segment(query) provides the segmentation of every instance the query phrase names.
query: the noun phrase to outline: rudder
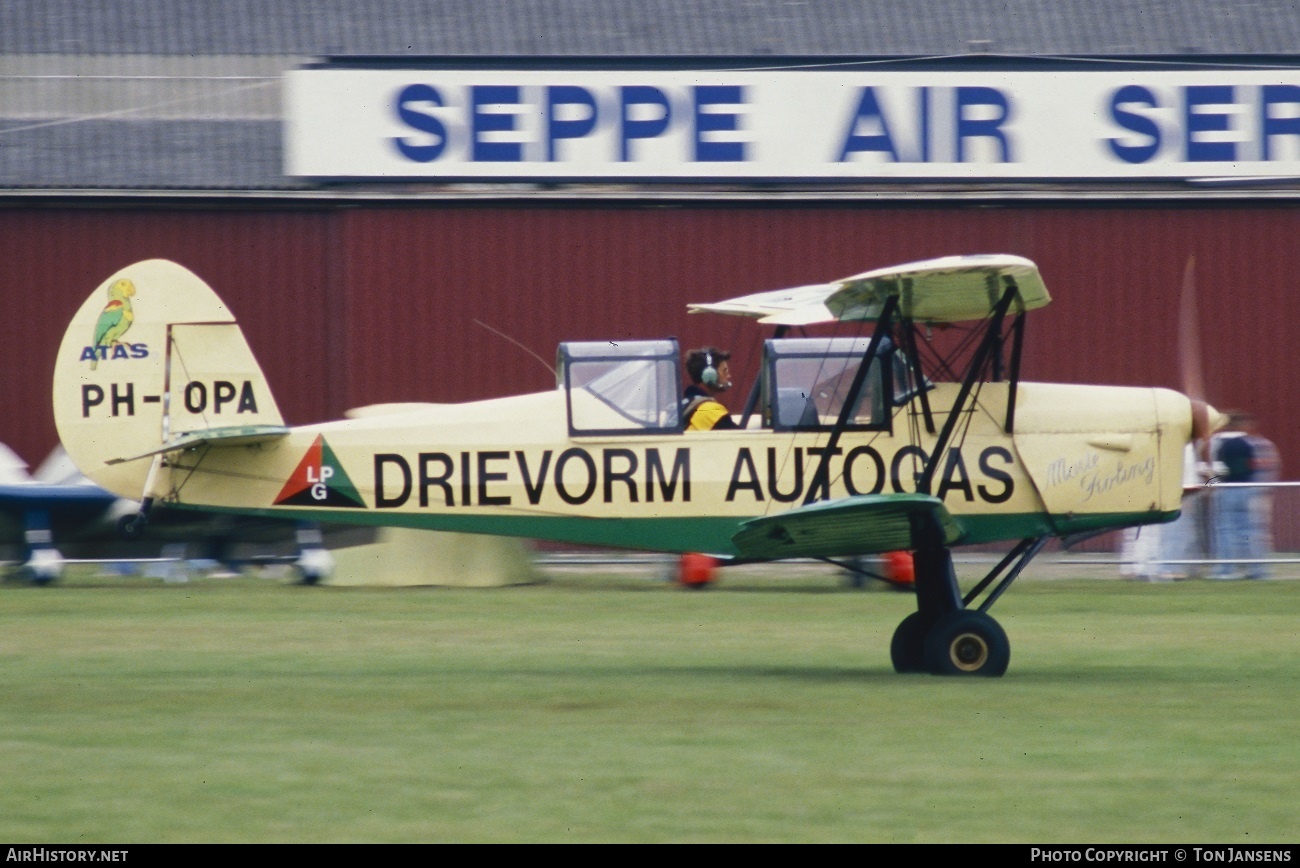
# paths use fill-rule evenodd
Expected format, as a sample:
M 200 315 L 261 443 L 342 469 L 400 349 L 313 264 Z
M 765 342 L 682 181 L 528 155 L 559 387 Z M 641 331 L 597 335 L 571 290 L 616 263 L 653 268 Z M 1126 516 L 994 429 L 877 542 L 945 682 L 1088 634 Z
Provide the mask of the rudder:
M 79 469 L 97 484 L 123 497 L 141 498 L 153 459 L 137 458 L 185 433 L 229 426 L 282 425 L 282 419 L 263 374 L 233 316 L 212 289 L 191 271 L 171 261 L 156 259 L 129 265 L 103 282 L 77 312 L 66 331 L 55 364 L 53 402 L 56 426 L 63 446 Z

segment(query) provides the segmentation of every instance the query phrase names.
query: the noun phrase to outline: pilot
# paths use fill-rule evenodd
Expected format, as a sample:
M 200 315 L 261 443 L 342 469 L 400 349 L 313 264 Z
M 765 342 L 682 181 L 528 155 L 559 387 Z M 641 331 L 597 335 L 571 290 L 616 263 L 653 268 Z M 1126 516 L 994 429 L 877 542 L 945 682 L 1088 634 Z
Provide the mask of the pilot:
M 687 430 L 698 431 L 739 428 L 727 409 L 715 396 L 731 388 L 732 384 L 729 362 L 730 353 L 713 347 L 706 347 L 689 352 L 686 361 L 686 371 L 692 382 L 685 390 L 682 405 L 682 416 Z

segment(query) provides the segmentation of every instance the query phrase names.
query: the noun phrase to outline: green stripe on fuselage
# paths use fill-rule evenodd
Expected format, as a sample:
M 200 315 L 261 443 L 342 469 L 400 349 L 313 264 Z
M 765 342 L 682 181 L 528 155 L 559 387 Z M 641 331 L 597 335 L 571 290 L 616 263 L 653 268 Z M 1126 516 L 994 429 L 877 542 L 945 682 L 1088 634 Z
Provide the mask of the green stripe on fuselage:
M 254 510 L 176 505 L 180 508 L 260 516 L 272 519 L 394 527 L 507 536 L 578 544 L 663 552 L 700 552 L 731 556 L 737 553 L 731 539 L 746 518 L 713 517 L 617 518 L 496 514 L 488 513 L 460 515 L 381 512 L 370 510 L 274 508 Z M 957 516 L 957 520 L 966 531 L 957 546 L 1016 540 L 1050 534 L 1064 535 L 1173 520 L 1179 513 L 1088 514 L 1057 519 L 1055 529 L 1041 513 Z

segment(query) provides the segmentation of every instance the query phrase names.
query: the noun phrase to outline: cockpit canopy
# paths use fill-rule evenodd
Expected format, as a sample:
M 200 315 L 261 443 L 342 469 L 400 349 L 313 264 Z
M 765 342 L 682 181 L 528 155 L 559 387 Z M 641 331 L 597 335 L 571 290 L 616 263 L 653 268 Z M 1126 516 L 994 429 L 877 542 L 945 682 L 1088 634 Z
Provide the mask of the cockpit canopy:
M 841 414 L 870 341 L 867 337 L 851 338 L 804 338 L 767 340 L 764 347 L 763 388 L 764 426 L 778 430 L 821 430 L 833 427 Z M 848 430 L 889 428 L 892 407 L 904 404 L 915 392 L 911 369 L 888 338 L 879 344 L 875 358 L 885 363 L 874 363 L 868 371 L 847 422 Z
M 560 345 L 557 358 L 557 385 L 566 392 L 570 434 L 580 436 L 677 433 L 682 431 L 680 350 L 676 339 L 640 341 L 567 342 Z M 765 341 L 760 385 L 761 427 L 776 430 L 830 430 L 837 422 L 869 342 L 868 337 L 772 339 Z M 877 348 L 877 362 L 868 372 L 846 427 L 850 429 L 889 429 L 893 407 L 906 403 L 915 392 L 911 368 L 888 338 Z
M 682 431 L 680 400 L 681 381 L 679 348 L 676 339 L 638 341 L 567 342 L 560 344 L 557 359 L 557 385 L 566 391 L 570 433 L 577 435 L 603 435 L 670 433 Z

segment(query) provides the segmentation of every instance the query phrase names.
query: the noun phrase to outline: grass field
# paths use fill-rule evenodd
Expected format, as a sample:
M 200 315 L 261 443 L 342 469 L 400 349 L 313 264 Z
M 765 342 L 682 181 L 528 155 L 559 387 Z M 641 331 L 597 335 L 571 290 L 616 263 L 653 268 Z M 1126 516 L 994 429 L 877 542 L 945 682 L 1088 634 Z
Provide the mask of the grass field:
M 1300 665 L 1300 581 L 1150 584 L 1091 579 L 1023 580 L 994 609 L 1012 639 L 1012 662 L 1005 679 L 977 680 L 895 675 L 887 658 L 891 632 L 913 603 L 905 593 L 852 591 L 816 571 L 794 578 L 729 574 L 713 591 L 685 592 L 643 575 L 557 574 L 544 585 L 496 589 L 302 588 L 263 578 L 203 579 L 183 584 L 85 577 L 47 588 L 0 587 L 0 770 L 0 840 L 42 843 L 532 841 L 727 841 L 1288 843 L 1300 827 L 1300 746 L 1296 686 Z

